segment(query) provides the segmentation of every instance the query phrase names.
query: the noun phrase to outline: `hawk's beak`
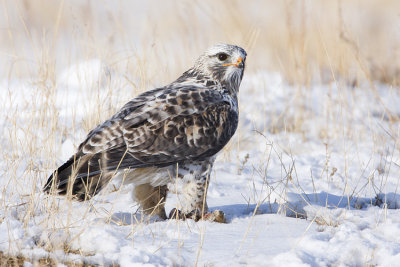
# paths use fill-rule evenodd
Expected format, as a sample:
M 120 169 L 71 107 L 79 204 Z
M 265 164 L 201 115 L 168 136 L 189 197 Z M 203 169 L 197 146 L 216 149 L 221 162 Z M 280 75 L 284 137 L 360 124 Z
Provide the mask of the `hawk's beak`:
M 234 66 L 242 68 L 244 64 L 243 63 L 243 58 L 241 57 L 239 57 L 236 62 L 237 63 L 233 63 L 223 64 L 223 66 L 225 66 L 234 65 Z

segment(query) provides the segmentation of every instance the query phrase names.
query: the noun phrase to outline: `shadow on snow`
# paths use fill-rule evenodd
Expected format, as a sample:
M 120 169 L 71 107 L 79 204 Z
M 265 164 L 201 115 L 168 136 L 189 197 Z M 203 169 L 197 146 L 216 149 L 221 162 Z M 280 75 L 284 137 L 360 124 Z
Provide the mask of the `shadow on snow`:
M 287 193 L 287 199 L 280 204 L 267 202 L 260 204 L 235 204 L 210 207 L 210 212 L 217 210 L 222 210 L 225 214 L 228 223 L 237 218 L 244 218 L 262 214 L 281 214 L 288 217 L 307 218 L 307 207 L 323 208 L 328 210 L 343 209 L 365 209 L 371 206 L 377 206 L 381 208 L 396 209 L 400 209 L 400 194 L 395 193 L 379 194 L 372 198 L 367 198 L 342 196 L 331 194 L 325 192 L 305 194 Z M 139 213 L 118 212 L 113 214 L 112 219 L 113 223 L 121 225 L 129 225 L 144 222 L 157 222 L 162 220 L 157 217 L 152 217 Z

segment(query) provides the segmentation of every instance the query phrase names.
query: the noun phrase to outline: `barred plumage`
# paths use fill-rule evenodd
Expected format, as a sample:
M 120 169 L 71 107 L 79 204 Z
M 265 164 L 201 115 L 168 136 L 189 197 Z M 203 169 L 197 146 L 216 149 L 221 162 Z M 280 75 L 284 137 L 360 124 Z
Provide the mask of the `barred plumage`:
M 185 181 L 183 196 L 182 214 L 197 214 L 204 206 L 203 200 L 206 189 L 206 181 L 212 167 L 216 153 L 222 149 L 234 134 L 238 123 L 238 110 L 237 95 L 243 75 L 246 53 L 242 48 L 233 45 L 219 44 L 209 49 L 196 61 L 195 65 L 170 85 L 145 92 L 126 104 L 118 113 L 92 130 L 80 145 L 76 154 L 52 174 L 44 187 L 44 191 L 65 194 L 69 192 L 79 200 L 88 200 L 108 184 L 111 179 L 119 172 L 124 171 L 128 173 L 127 181 L 136 184 L 134 196 L 145 212 L 158 214 L 161 218 L 166 218 L 163 204 L 168 190 L 166 186 L 173 176 Z

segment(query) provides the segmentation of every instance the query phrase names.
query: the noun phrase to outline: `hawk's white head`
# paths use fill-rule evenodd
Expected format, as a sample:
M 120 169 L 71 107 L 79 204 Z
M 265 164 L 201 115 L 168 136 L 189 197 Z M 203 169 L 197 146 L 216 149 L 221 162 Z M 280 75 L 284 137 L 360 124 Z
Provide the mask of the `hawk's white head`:
M 245 62 L 247 54 L 243 48 L 234 45 L 224 44 L 218 44 L 208 49 L 203 55 L 198 58 L 193 69 L 200 74 L 210 77 L 224 85 L 231 91 L 237 93 L 242 79 L 245 67 Z

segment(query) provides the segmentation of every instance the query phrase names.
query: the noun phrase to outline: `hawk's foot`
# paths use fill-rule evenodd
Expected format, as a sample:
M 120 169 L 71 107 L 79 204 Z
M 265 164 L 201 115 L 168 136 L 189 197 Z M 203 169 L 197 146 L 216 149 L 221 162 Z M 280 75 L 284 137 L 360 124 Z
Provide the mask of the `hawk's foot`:
M 226 223 L 226 218 L 224 212 L 220 210 L 216 210 L 211 213 L 207 213 L 203 216 L 203 220 L 206 220 L 221 223 Z
M 170 213 L 169 215 L 169 219 L 178 219 L 183 220 L 188 219 L 192 219 L 197 222 L 201 219 L 204 220 L 216 222 L 221 223 L 226 223 L 226 220 L 224 212 L 220 210 L 216 210 L 211 213 L 208 212 L 204 214 L 203 218 L 198 210 L 194 210 L 189 213 L 185 214 L 181 211 L 175 208 L 173 208 Z
M 192 219 L 196 221 L 198 221 L 201 217 L 199 212 L 195 210 L 189 213 L 183 213 L 182 211 L 175 208 L 174 208 L 170 211 L 169 218 L 170 219 L 178 219 L 183 220 L 188 219 Z

